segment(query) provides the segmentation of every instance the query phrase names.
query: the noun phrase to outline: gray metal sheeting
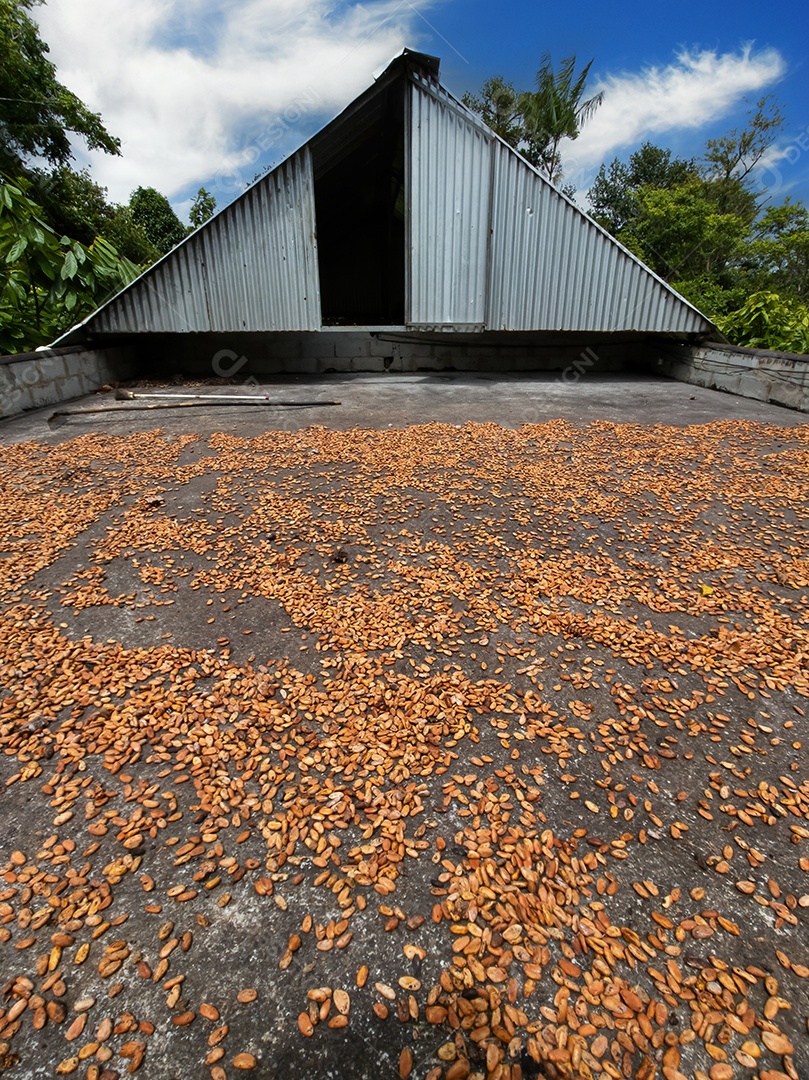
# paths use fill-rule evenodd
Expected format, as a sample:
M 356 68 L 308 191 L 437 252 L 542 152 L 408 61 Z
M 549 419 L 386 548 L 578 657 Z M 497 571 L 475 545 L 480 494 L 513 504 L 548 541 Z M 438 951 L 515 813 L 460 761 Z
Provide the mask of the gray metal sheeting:
M 93 329 L 102 332 L 178 332 L 308 330 L 320 329 L 320 303 L 316 245 L 315 214 L 311 156 L 307 145 L 229 206 L 93 317 Z
M 414 76 L 412 89 L 410 190 L 411 266 L 412 296 L 408 324 L 414 328 L 573 331 L 635 331 L 673 333 L 701 332 L 710 329 L 710 323 L 576 207 L 436 83 Z
M 486 317 L 486 293 L 492 141 L 485 133 L 416 85 L 412 87 L 410 173 L 411 292 L 408 325 L 465 329 L 484 326 Z
M 495 149 L 494 186 L 488 329 L 525 330 L 646 331 L 689 332 L 705 329 L 705 319 L 669 289 L 498 140 Z

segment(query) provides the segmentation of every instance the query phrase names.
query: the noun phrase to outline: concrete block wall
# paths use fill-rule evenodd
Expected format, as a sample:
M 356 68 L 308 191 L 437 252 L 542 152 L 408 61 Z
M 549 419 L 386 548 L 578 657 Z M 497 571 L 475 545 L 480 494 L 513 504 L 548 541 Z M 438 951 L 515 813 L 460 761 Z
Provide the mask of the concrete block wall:
M 229 377 L 234 383 L 282 375 L 366 372 L 557 372 L 563 381 L 576 382 L 587 375 L 633 370 L 661 374 L 683 381 L 809 412 L 809 358 L 719 345 L 698 346 L 645 338 L 585 338 L 570 334 L 528 334 L 506 333 L 463 334 L 372 332 L 351 329 L 310 333 L 141 335 L 126 341 L 98 341 L 94 348 L 75 346 L 0 358 L 0 418 L 62 402 L 96 391 L 103 384 L 142 376 L 168 380 L 175 376 L 216 379 Z
M 409 334 L 342 330 L 313 333 L 145 335 L 139 342 L 142 372 L 156 378 L 170 378 L 174 375 L 209 378 L 227 375 L 237 379 L 291 374 L 372 373 L 411 373 L 419 371 L 532 371 L 615 372 L 642 365 L 647 344 L 639 340 L 628 342 L 578 340 L 569 335 L 485 334 Z
M 133 354 L 119 347 L 100 350 L 77 347 L 64 347 L 51 350 L 44 350 L 0 358 L 0 418 L 10 417 L 25 411 L 57 404 L 93 392 L 106 383 L 115 382 L 131 377 L 135 372 Z
M 664 343 L 657 346 L 650 369 L 680 381 L 786 407 L 809 413 L 809 356 L 715 344 L 699 346 L 678 345 L 671 343 Z

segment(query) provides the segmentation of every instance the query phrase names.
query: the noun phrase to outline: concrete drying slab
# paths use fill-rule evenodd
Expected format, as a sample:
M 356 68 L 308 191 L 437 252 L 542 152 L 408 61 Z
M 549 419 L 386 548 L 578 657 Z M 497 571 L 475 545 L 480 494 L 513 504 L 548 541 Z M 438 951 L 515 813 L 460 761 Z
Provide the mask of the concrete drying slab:
M 618 423 L 656 423 L 679 426 L 722 419 L 747 419 L 787 426 L 804 422 L 800 413 L 655 376 L 595 375 L 572 368 L 567 372 L 544 375 L 451 374 L 298 376 L 257 385 L 186 382 L 181 385 L 149 384 L 141 387 L 143 393 L 215 393 L 225 395 L 255 394 L 276 401 L 340 401 L 340 406 L 276 410 L 252 408 L 195 409 L 189 426 L 185 414 L 169 412 L 74 416 L 55 430 L 46 423 L 55 410 L 119 405 L 111 392 L 96 394 L 56 407 L 31 412 L 12 420 L 0 421 L 0 442 L 35 438 L 50 442 L 81 431 L 131 432 L 158 426 L 167 431 L 191 430 L 208 433 L 223 429 L 251 435 L 267 430 L 291 430 L 317 423 L 341 430 L 356 426 L 379 428 L 429 422 L 494 422 L 510 427 L 560 418 L 578 424 L 600 419 Z M 137 392 L 139 385 L 130 382 L 129 388 Z
M 797 414 L 660 380 L 613 378 L 565 386 L 550 379 L 340 378 L 271 387 L 272 397 L 341 399 L 342 406 L 278 412 L 247 407 L 73 417 L 49 427 L 47 410 L 0 427 L 0 800 L 0 1075 L 30 1080 L 60 1075 L 106 1080 L 137 1073 L 152 1080 L 480 1078 L 784 1079 L 809 1075 L 809 762 L 806 751 L 809 698 L 809 428 Z

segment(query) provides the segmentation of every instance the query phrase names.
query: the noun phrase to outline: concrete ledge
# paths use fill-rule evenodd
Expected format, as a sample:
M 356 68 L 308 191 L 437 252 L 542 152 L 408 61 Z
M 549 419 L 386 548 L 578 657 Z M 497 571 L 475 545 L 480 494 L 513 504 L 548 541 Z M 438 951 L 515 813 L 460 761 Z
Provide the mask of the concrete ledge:
M 22 363 L 47 357 L 59 357 L 86 351 L 86 346 L 78 345 L 69 345 L 50 348 L 44 348 L 16 354 L 7 354 L 0 356 L 0 366 Z
M 2 358 L 0 365 L 0 417 L 7 418 L 29 410 L 56 404 L 91 393 L 103 385 L 132 377 L 136 369 L 131 350 L 118 347 L 95 349 L 67 347 L 54 350 L 40 351 Z
M 809 413 L 809 356 L 720 345 L 693 346 L 664 342 L 656 344 L 650 369 L 656 373 L 666 375 L 679 381 Z

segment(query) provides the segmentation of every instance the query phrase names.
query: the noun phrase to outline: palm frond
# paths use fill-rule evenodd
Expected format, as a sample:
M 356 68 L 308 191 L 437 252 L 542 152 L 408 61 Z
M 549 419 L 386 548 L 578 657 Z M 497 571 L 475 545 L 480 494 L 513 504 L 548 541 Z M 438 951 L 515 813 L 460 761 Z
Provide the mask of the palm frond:
M 600 92 L 593 96 L 580 106 L 577 113 L 577 119 L 580 127 L 584 125 L 594 115 L 598 108 L 603 102 L 603 92 Z

